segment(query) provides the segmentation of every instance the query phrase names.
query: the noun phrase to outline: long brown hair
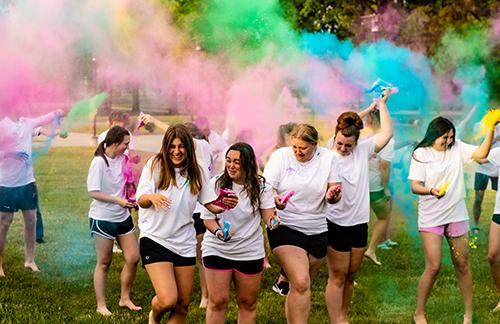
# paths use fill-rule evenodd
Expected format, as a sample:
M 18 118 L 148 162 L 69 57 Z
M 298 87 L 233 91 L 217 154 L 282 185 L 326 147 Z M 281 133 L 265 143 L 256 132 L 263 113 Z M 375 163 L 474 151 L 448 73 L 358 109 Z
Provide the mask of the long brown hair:
M 171 186 L 178 186 L 175 176 L 175 167 L 170 158 L 169 150 L 172 143 L 177 137 L 182 143 L 186 150 L 186 156 L 185 165 L 181 167 L 181 174 L 185 175 L 190 185 L 190 190 L 193 195 L 196 195 L 200 192 L 202 184 L 202 177 L 200 168 L 197 162 L 193 140 L 186 126 L 179 124 L 175 124 L 168 128 L 163 138 L 160 152 L 155 155 L 152 162 L 152 171 L 158 166 L 160 171 L 160 177 L 156 187 L 162 190 L 166 190 Z
M 109 163 L 105 155 L 105 148 L 110 146 L 114 144 L 121 144 L 126 136 L 130 136 L 130 132 L 126 129 L 122 127 L 118 126 L 113 126 L 115 127 L 110 128 L 107 133 L 105 138 L 97 147 L 94 156 L 99 156 L 103 158 L 107 166 L 109 167 Z
M 260 195 L 264 189 L 265 184 L 265 180 L 262 176 L 258 175 L 258 170 L 256 158 L 253 148 L 249 144 L 242 142 L 231 145 L 226 152 L 226 158 L 228 153 L 228 152 L 232 150 L 240 152 L 240 164 L 245 176 L 243 188 L 246 191 L 251 203 L 253 211 L 254 212 L 258 211 L 261 203 L 260 199 Z M 232 189 L 232 180 L 229 175 L 226 166 L 224 172 L 216 181 L 216 189 L 225 188 Z

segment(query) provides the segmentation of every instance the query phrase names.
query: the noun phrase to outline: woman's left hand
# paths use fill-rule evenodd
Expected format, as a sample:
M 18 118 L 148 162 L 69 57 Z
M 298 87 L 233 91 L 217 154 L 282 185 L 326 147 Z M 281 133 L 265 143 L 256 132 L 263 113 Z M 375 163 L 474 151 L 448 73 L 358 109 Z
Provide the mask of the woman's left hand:
M 270 230 L 272 230 L 276 228 L 280 225 L 280 219 L 279 217 L 275 212 L 271 218 L 270 216 L 270 218 L 267 225 Z
M 235 207 L 236 206 L 238 202 L 238 198 L 236 194 L 234 193 L 232 193 L 227 196 L 223 198 L 223 201 L 224 205 L 225 205 L 231 209 Z

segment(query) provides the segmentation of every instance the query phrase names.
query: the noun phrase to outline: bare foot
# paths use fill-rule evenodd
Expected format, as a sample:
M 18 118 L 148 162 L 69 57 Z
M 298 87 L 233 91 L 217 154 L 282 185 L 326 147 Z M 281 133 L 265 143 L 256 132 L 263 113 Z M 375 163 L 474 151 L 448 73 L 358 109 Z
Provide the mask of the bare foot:
M 106 306 L 102 307 L 100 307 L 96 308 L 96 312 L 104 316 L 109 316 L 113 314 L 108 310 Z
M 472 315 L 464 315 L 464 318 L 463 323 L 466 324 L 472 324 Z
M 149 314 L 148 324 L 159 324 L 160 322 L 155 320 L 153 316 L 153 311 L 151 310 Z
M 0 277 L 5 277 L 5 274 L 2 267 L 0 267 Z
M 272 268 L 272 266 L 269 261 L 267 257 L 265 257 L 264 260 L 264 269 L 268 269 Z
M 137 306 L 129 299 L 127 300 L 120 300 L 119 302 L 119 306 L 122 308 L 127 308 L 130 310 L 135 311 L 139 311 L 143 309 L 139 306 Z
M 500 312 L 500 301 L 499 301 L 495 308 L 490 312 Z
M 421 315 L 414 315 L 414 320 L 415 324 L 427 324 L 427 321 L 425 317 L 425 314 Z
M 25 268 L 34 272 L 38 272 L 40 271 L 36 264 L 34 263 L 36 262 L 25 262 L 24 265 Z
M 208 298 L 202 298 L 199 305 L 199 308 L 207 308 L 208 304 Z
M 379 261 L 378 260 L 375 254 L 376 253 L 369 253 L 367 250 L 364 254 L 364 256 L 368 258 L 377 265 L 381 266 L 381 262 Z

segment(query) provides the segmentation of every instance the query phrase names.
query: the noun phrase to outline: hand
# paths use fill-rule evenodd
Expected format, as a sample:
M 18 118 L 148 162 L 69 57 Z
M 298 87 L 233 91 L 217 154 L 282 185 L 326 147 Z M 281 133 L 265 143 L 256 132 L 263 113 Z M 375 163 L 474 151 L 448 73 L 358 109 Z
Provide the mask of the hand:
M 138 116 L 139 121 L 143 123 L 143 124 L 147 124 L 152 122 L 153 121 L 151 115 L 142 113 L 140 113 L 139 118 Z
M 155 208 L 156 209 L 161 209 L 165 208 L 169 209 L 171 206 L 172 201 L 166 197 L 160 194 L 149 194 L 147 197 L 147 198 Z
M 224 242 L 230 241 L 231 237 L 230 233 L 229 232 L 225 240 L 224 237 L 223 231 L 220 227 L 217 231 L 216 236 L 218 239 Z
M 136 205 L 124 198 L 117 198 L 117 199 L 116 203 L 120 205 L 123 208 L 134 208 Z
M 285 208 L 287 204 L 285 201 L 284 205 L 281 201 L 281 198 L 279 196 L 275 196 L 275 204 L 277 209 L 281 210 L 285 209 Z
M 440 194 L 440 189 L 435 188 L 431 188 L 429 194 L 437 198 L 437 199 L 441 199 L 446 193 Z
M 280 225 L 280 219 L 279 217 L 275 212 L 271 218 L 270 216 L 270 218 L 267 225 L 270 230 L 274 230 L 276 228 Z
M 339 185 L 334 185 L 329 187 L 326 193 L 326 198 L 328 202 L 336 202 L 340 198 L 341 192 L 341 186 Z
M 227 196 L 223 198 L 223 204 L 230 208 L 230 209 L 234 208 L 237 204 L 238 202 L 238 198 L 236 194 L 234 193 L 232 193 Z
M 391 89 L 389 88 L 384 90 L 383 90 L 382 94 L 382 98 L 379 100 L 384 104 L 386 104 L 391 93 Z

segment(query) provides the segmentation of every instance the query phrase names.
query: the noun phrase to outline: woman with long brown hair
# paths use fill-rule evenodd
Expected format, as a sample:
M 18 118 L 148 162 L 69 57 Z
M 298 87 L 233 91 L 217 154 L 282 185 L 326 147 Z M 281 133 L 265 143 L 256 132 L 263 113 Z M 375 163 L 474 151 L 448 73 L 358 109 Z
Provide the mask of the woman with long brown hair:
M 152 309 L 149 315 L 149 323 L 158 323 L 166 312 L 171 312 L 169 320 L 175 322 L 185 322 L 193 286 L 196 260 L 196 236 L 192 216 L 197 200 L 214 213 L 221 213 L 223 209 L 212 204 L 216 197 L 209 184 L 208 172 L 198 164 L 192 137 L 185 125 L 177 124 L 168 127 L 164 136 L 160 152 L 148 160 L 142 172 L 137 191 L 139 209 L 140 251 L 142 262 L 150 278 L 156 294 L 152 301 Z M 236 196 L 225 197 L 223 202 L 231 208 L 236 205 L 238 200 Z

